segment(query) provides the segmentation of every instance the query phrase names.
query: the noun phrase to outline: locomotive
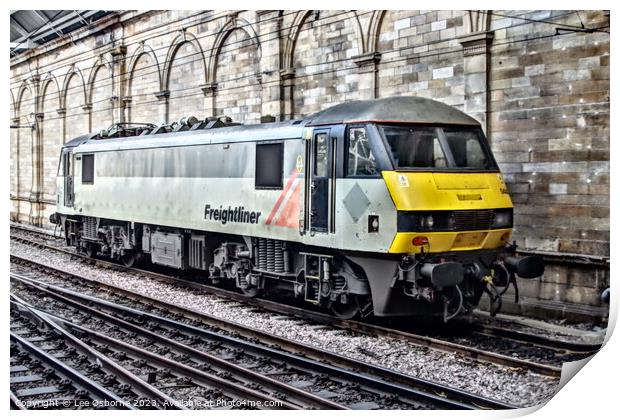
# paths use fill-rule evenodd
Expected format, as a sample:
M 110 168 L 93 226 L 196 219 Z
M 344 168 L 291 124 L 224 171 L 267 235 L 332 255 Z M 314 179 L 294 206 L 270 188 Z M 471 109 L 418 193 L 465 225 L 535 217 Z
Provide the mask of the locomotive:
M 498 309 L 503 293 L 520 278 L 534 278 L 544 274 L 542 259 L 532 256 L 519 256 L 510 240 L 513 224 L 513 207 L 507 188 L 479 123 L 458 109 L 433 100 L 416 97 L 395 97 L 338 104 L 302 119 L 249 125 L 234 124 L 228 117 L 186 118 L 167 125 L 119 123 L 104 131 L 78 137 L 62 146 L 57 181 L 57 211 L 49 219 L 63 228 L 67 244 L 89 255 L 117 259 L 129 266 L 140 260 L 191 272 L 211 283 L 233 286 L 252 297 L 280 290 L 294 299 L 325 308 L 342 318 L 372 315 L 382 317 L 438 314 L 446 321 L 477 306 L 483 294 L 489 293 L 492 313 Z

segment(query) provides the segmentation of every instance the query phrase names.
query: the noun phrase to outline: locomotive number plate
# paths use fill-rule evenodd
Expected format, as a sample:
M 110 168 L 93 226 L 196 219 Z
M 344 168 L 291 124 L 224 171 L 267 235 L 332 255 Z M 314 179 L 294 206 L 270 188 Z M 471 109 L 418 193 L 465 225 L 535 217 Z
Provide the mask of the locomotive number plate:
M 453 248 L 468 248 L 480 246 L 487 234 L 486 232 L 476 232 L 474 233 L 461 233 L 456 236 L 453 246 Z

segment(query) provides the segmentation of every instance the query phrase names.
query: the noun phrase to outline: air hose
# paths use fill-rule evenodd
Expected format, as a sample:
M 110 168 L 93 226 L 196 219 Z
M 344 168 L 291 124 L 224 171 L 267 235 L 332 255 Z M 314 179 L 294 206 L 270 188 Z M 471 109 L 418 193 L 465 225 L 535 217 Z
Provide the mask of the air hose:
M 460 313 L 463 308 L 463 295 L 458 285 L 454 286 L 458 294 L 459 303 L 457 309 L 449 316 L 448 313 L 449 305 L 452 299 L 448 299 L 443 293 L 442 295 L 444 302 L 444 310 L 443 315 L 444 323 L 446 323 L 452 319 Z

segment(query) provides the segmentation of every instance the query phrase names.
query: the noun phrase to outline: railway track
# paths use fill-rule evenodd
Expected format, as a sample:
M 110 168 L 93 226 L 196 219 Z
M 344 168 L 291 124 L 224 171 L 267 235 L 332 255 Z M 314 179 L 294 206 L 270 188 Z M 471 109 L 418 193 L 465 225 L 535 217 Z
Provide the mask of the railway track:
M 241 357 L 248 359 L 246 355 L 234 348 L 223 349 L 222 343 L 211 336 L 209 341 L 203 341 L 196 331 L 183 324 L 162 325 L 164 320 L 160 317 L 75 293 L 58 287 L 51 290 L 35 280 L 14 274 L 11 281 L 19 283 L 20 294 L 27 294 L 30 301 L 48 312 L 56 315 L 61 323 L 87 337 L 106 353 L 111 351 L 110 344 L 127 354 L 134 355 L 136 361 L 144 360 L 152 369 L 147 373 L 153 381 L 159 376 L 172 376 L 174 372 L 179 372 L 174 382 L 188 388 L 194 383 L 203 395 L 205 389 L 219 390 L 223 389 L 232 394 L 242 394 L 249 390 L 261 390 L 260 394 L 250 391 L 252 397 L 267 401 L 273 396 L 286 396 L 286 401 L 272 399 L 272 403 L 285 408 L 345 409 L 343 405 L 291 386 L 238 364 Z M 279 372 L 279 376 L 299 374 L 292 369 L 285 370 L 281 361 L 269 363 L 271 359 L 254 355 L 253 360 L 245 360 L 244 364 L 253 368 L 270 372 Z M 69 322 L 68 319 L 81 319 L 79 323 Z M 225 359 L 221 353 L 227 354 Z
M 121 398 L 96 384 L 74 369 L 40 349 L 22 335 L 11 333 L 10 397 L 12 406 L 19 409 L 41 409 L 58 408 L 103 407 L 107 405 L 113 408 L 129 408 Z M 31 328 L 21 333 L 29 334 L 34 333 Z M 17 325 L 24 330 L 24 324 Z M 10 322 L 18 322 L 12 318 Z
M 20 227 L 27 234 L 35 237 L 17 237 L 16 240 L 70 254 L 84 261 L 115 270 L 126 270 L 178 286 L 213 294 L 222 298 L 240 302 L 294 318 L 298 318 L 360 333 L 405 340 L 412 343 L 447 352 L 457 353 L 470 359 L 529 371 L 556 378 L 561 375 L 561 366 L 563 362 L 585 358 L 598 351 L 600 345 L 554 338 L 481 322 L 455 324 L 451 326 L 442 326 L 441 331 L 429 329 L 421 333 L 411 327 L 397 324 L 397 328 L 380 324 L 381 320 L 371 323 L 352 320 L 342 320 L 327 314 L 293 306 L 273 300 L 257 298 L 250 298 L 240 293 L 169 275 L 133 268 L 129 269 L 109 261 L 101 260 L 93 260 L 58 245 L 58 240 L 53 244 L 49 244 L 49 236 Z
M 15 409 L 179 409 L 175 403 L 149 384 L 111 360 L 84 344 L 66 331 L 57 327 L 18 299 L 11 299 L 11 326 L 10 341 L 11 370 L 10 393 L 11 407 Z
M 42 318 L 51 324 L 55 331 L 59 331 L 79 337 L 83 344 L 120 364 L 137 376 L 145 378 L 147 382 L 164 395 L 164 406 L 175 405 L 185 408 L 215 408 L 212 402 L 217 401 L 217 407 L 257 407 L 294 409 L 299 407 L 275 397 L 258 392 L 250 388 L 244 388 L 227 377 L 220 377 L 208 374 L 197 368 L 206 368 L 206 366 L 197 366 L 193 368 L 175 361 L 173 357 L 145 350 L 135 345 L 136 337 L 132 340 L 128 337 L 119 337 L 119 334 L 114 334 L 114 327 L 98 320 L 92 320 L 89 326 L 97 328 L 97 331 L 82 326 L 77 323 L 58 316 L 58 311 L 75 319 L 79 318 L 85 313 L 78 310 L 70 310 L 66 304 L 54 300 L 52 295 L 41 296 L 41 290 L 32 289 L 30 294 L 21 289 L 20 297 L 13 298 L 23 302 L 27 299 L 30 306 L 37 297 L 47 300 L 44 305 L 36 305 Z M 144 404 L 160 407 L 160 401 L 151 401 Z M 49 309 L 53 306 L 57 311 Z
M 112 329 L 103 336 L 112 336 L 124 329 L 123 341 L 146 340 L 179 356 L 179 349 L 183 350 L 180 360 L 188 360 L 216 367 L 223 376 L 238 376 L 239 366 L 269 373 L 271 378 L 287 379 L 287 387 L 273 394 L 289 398 L 299 396 L 300 392 L 295 386 L 306 389 L 311 393 L 325 396 L 312 408 L 386 408 L 392 409 L 433 408 L 453 409 L 476 408 L 511 408 L 511 406 L 439 385 L 420 381 L 394 373 L 388 378 L 382 378 L 387 370 L 376 369 L 354 361 L 317 351 L 301 345 L 271 337 L 271 348 L 237 337 L 230 337 L 230 331 L 212 331 L 213 326 L 200 322 L 197 314 L 175 308 L 173 312 L 164 304 L 129 294 L 125 291 L 108 287 L 109 292 L 116 294 L 116 302 L 92 297 L 99 285 L 91 288 L 88 295 L 59 286 L 12 274 L 12 281 L 44 295 L 48 303 L 56 299 L 77 311 L 68 317 L 75 318 L 89 313 L 89 322 L 100 322 L 113 323 Z M 65 321 L 63 325 L 80 331 L 96 342 L 103 337 L 86 327 Z M 337 359 L 341 363 L 345 361 L 348 366 L 340 367 L 317 361 L 318 358 Z M 254 382 L 246 383 L 246 387 L 274 385 L 265 379 L 257 379 L 254 373 Z M 314 353 L 314 360 L 308 358 L 308 352 Z M 189 348 L 178 343 L 192 343 Z M 285 351 L 290 346 L 296 354 Z M 229 360 L 215 360 L 223 355 Z M 365 370 L 358 374 L 352 370 Z M 313 395 L 303 395 L 306 400 Z M 56 273 L 68 277 L 67 273 Z M 42 268 L 50 273 L 50 268 Z M 395 376 L 400 382 L 394 382 Z M 87 282 L 92 280 L 80 279 Z

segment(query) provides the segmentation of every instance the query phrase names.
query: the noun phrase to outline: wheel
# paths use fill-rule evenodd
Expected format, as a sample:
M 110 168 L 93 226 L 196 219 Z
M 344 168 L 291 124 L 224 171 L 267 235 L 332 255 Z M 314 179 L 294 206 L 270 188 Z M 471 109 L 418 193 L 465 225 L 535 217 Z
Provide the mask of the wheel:
M 69 226 L 71 226 L 67 223 L 65 223 L 64 230 L 64 234 L 65 242 L 66 246 L 71 246 L 72 244 Z
M 246 296 L 251 297 L 253 298 L 258 296 L 260 294 L 260 290 L 257 287 L 253 286 L 247 286 L 249 287 L 241 288 L 242 293 Z
M 126 253 L 121 257 L 121 261 L 124 266 L 127 267 L 132 267 L 135 263 L 137 259 L 137 255 L 134 253 Z
M 343 303 L 339 298 L 335 301 L 331 301 L 328 306 L 333 315 L 340 319 L 345 320 L 351 319 L 357 316 L 360 312 L 360 302 L 357 296 L 352 295 L 348 295 L 347 303 Z
M 261 290 L 256 285 L 251 283 L 251 275 L 249 274 L 244 277 L 239 274 L 240 273 L 235 273 L 236 277 L 236 286 L 241 290 L 244 295 L 252 298 L 256 297 L 260 294 Z
M 88 258 L 94 258 L 97 256 L 98 246 L 94 244 L 90 243 L 87 243 L 85 249 L 84 247 L 84 252 Z

